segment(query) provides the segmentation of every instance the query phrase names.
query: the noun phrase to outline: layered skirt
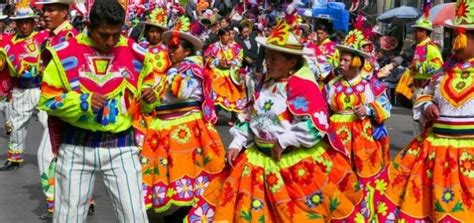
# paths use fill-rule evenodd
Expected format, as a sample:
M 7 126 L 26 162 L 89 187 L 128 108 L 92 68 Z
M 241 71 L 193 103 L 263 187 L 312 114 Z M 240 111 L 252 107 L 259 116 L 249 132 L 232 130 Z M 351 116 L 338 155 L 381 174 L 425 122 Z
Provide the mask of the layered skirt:
M 426 132 L 414 140 L 398 154 L 394 161 L 383 174 L 381 179 L 385 188 L 384 196 L 377 198 L 379 206 L 383 206 L 384 212 L 379 214 L 380 222 L 422 222 L 474 222 L 474 138 L 448 138 L 440 137 L 430 132 Z
M 216 106 L 218 106 L 227 111 L 232 112 L 239 112 L 243 110 L 247 102 L 247 97 L 245 87 L 240 81 L 237 84 L 237 77 L 233 77 L 230 75 L 238 75 L 236 74 L 232 74 L 230 69 L 221 69 L 216 68 L 207 70 L 211 73 L 212 85 L 211 83 L 213 93 L 212 94 L 212 98 Z
M 163 119 L 156 118 L 151 121 L 144 142 L 141 161 L 143 166 L 143 185 L 145 192 L 145 202 L 147 208 L 152 208 L 157 212 L 164 212 L 173 206 L 193 206 L 190 213 L 205 208 L 198 205 L 201 196 L 204 191 L 217 174 L 221 172 L 224 167 L 224 161 L 225 151 L 219 135 L 213 125 L 204 121 L 201 111 L 195 111 L 175 118 Z
M 232 169 L 226 170 L 219 180 L 213 182 L 205 193 L 204 197 L 211 206 L 215 206 L 213 222 L 344 222 L 364 222 L 368 214 L 364 204 L 362 191 L 356 176 L 352 171 L 347 159 L 341 154 L 333 150 L 326 144 L 322 142 L 311 148 L 300 148 L 283 154 L 280 161 L 273 160 L 270 155 L 271 147 L 266 148 L 258 146 L 248 148 L 239 155 Z

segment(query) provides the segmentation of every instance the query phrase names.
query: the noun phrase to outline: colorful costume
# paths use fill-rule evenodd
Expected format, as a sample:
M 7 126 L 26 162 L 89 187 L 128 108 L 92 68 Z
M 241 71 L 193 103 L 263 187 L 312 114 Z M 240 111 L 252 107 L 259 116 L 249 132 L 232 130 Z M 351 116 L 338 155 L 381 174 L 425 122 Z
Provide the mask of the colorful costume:
M 13 87 L 13 82 L 9 74 L 8 69 L 4 69 L 6 64 L 4 60 L 0 59 L 0 109 L 3 113 L 4 118 L 5 122 L 5 128 L 8 133 L 11 127 L 9 111 L 11 110 L 8 108 L 9 104 L 9 97 L 11 97 L 11 91 Z M 11 36 L 5 33 L 0 33 L 0 48 L 3 49 L 11 47 L 10 39 L 11 41 Z
M 208 71 L 211 75 L 213 95 L 212 95 L 215 105 L 232 112 L 238 112 L 244 109 L 247 99 L 245 87 L 240 80 L 239 72 L 243 57 L 243 51 L 237 43 L 230 43 L 225 46 L 219 41 L 209 46 L 204 53 L 206 60 Z M 227 69 L 221 68 L 218 67 L 219 61 L 223 60 L 231 63 L 231 67 Z
M 306 65 L 287 79 L 278 80 L 268 79 L 254 96 L 253 104 L 249 105 L 245 113 L 239 115 L 238 123 L 230 130 L 234 138 L 229 148 L 242 150 L 233 165 L 221 179 L 220 185 L 212 184 L 206 192 L 205 198 L 215 209 L 214 222 L 345 222 L 364 222 L 367 213 L 361 211 L 363 196 L 359 183 L 348 162 L 345 149 L 328 125 L 328 115 L 323 98 L 312 73 Z M 285 35 L 293 35 L 287 39 L 294 39 L 280 45 L 274 44 L 264 38 L 257 38 L 258 42 L 267 48 L 283 48 L 287 44 L 293 46 L 298 44 L 293 33 L 287 33 L 286 23 L 279 21 L 269 39 L 279 38 L 278 33 L 283 33 L 283 37 L 278 39 L 286 40 Z M 279 143 L 284 150 L 280 162 L 271 158 L 272 149 L 275 143 Z M 301 45 L 300 51 L 291 54 L 303 54 Z
M 339 60 L 340 56 L 339 52 L 336 48 L 336 43 L 327 38 L 328 39 L 323 40 L 319 45 L 312 42 L 310 42 L 305 46 L 312 51 L 312 55 L 309 58 L 308 63 L 311 69 L 316 75 L 318 82 L 323 83 L 326 77 L 328 77 L 339 65 Z
M 149 126 L 142 152 L 143 177 L 145 193 L 145 203 L 148 208 L 153 208 L 157 212 L 165 212 L 173 206 L 192 206 L 190 217 L 200 209 L 204 208 L 199 201 L 204 191 L 216 175 L 221 172 L 224 167 L 224 159 L 225 151 L 219 135 L 212 123 L 216 121 L 216 115 L 213 103 L 210 97 L 211 90 L 209 80 L 202 67 L 202 57 L 198 56 L 186 57 L 177 67 L 169 68 L 165 75 L 159 78 L 145 80 L 146 84 L 155 83 L 155 89 L 159 98 L 159 104 L 154 109 L 154 116 Z M 163 33 L 164 42 L 169 42 L 169 37 L 177 33 L 183 38 L 192 38 L 199 43 L 198 39 L 182 31 L 173 30 Z
M 40 95 L 41 73 L 40 60 L 41 46 L 47 37 L 47 32 L 33 32 L 26 37 L 20 37 L 18 33 L 12 38 L 10 47 L 0 48 L 0 55 L 6 63 L 5 70 L 7 67 L 12 78 L 14 78 L 15 85 L 12 91 L 12 95 L 10 117 L 10 122 L 12 125 L 12 132 L 10 136 L 10 140 L 8 154 L 8 161 L 21 163 L 23 160 L 27 131 L 27 124 L 35 112 L 37 112 L 38 118 L 43 127 L 47 128 L 47 116 L 45 112 L 37 111 L 36 107 L 37 107 Z
M 474 78 L 474 58 L 463 61 L 455 60 L 446 62 L 443 69 L 436 73 L 418 98 L 414 106 L 417 115 L 421 115 L 428 107 L 434 104 L 439 109 L 439 118 L 433 121 L 433 125 L 404 148 L 395 159 L 381 178 L 386 189 L 384 197 L 378 199 L 380 204 L 386 211 L 378 217 L 381 222 L 393 221 L 402 222 L 472 222 L 474 210 L 474 165 L 474 133 L 472 125 L 474 114 L 474 99 L 472 82 Z M 457 14 L 455 19 L 446 21 L 446 25 L 458 28 L 474 30 L 473 21 L 473 11 Z M 470 8 L 474 7 L 474 1 L 458 1 L 456 11 L 460 12 L 465 8 Z M 458 42 L 458 37 L 466 34 L 460 33 L 454 42 Z
M 143 197 L 141 171 L 138 154 L 139 150 L 135 144 L 132 126 L 132 116 L 137 115 L 137 106 L 142 81 L 151 71 L 149 65 L 143 63 L 146 51 L 131 40 L 121 36 L 116 46 L 107 54 L 98 54 L 93 47 L 95 43 L 83 32 L 75 38 L 56 45 L 47 49 L 52 59 L 44 71 L 40 104 L 40 109 L 47 111 L 49 115 L 57 117 L 68 124 L 62 136 L 62 142 L 57 159 L 54 221 L 63 222 L 72 219 L 79 222 L 84 222 L 86 218 L 96 172 L 101 173 L 114 206 L 117 210 L 116 214 L 119 222 L 148 222 L 144 206 Z M 99 110 L 92 110 L 91 103 L 93 94 L 102 94 L 106 96 L 104 107 Z

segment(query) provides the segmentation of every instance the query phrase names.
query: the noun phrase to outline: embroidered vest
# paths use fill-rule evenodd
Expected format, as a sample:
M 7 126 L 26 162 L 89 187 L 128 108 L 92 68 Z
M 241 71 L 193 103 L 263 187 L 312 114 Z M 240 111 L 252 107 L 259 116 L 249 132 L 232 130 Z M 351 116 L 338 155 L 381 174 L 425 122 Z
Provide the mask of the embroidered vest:
M 122 36 L 118 44 L 106 55 L 98 53 L 91 45 L 91 41 L 85 34 L 82 34 L 70 40 L 56 45 L 52 47 L 57 53 L 57 57 L 63 66 L 65 76 L 71 89 L 80 93 L 91 92 L 103 94 L 109 98 L 115 97 L 125 92 L 125 98 L 129 100 L 130 93 L 136 94 L 138 89 L 139 75 L 142 69 L 145 55 L 145 50 L 132 40 Z M 127 108 L 128 108 L 130 101 L 127 101 Z

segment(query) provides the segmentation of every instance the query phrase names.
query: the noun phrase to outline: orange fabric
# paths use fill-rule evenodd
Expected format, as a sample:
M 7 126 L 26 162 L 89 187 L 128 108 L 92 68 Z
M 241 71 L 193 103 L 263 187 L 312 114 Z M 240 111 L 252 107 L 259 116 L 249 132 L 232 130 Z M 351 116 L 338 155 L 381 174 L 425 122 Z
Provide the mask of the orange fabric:
M 215 105 L 218 105 L 224 109 L 228 111 L 241 112 L 246 102 L 246 93 L 244 85 L 236 85 L 232 80 L 230 76 L 230 70 L 223 70 L 215 68 L 208 71 L 211 73 L 212 84 L 211 85 L 214 92 L 216 96 L 213 97 Z
M 268 223 L 277 222 L 337 222 L 345 220 L 349 222 L 357 222 L 356 218 L 364 222 L 361 212 L 363 195 L 356 177 L 346 159 L 339 153 L 329 149 L 316 159 L 310 156 L 300 160 L 293 166 L 285 168 L 281 167 L 274 169 L 265 167 L 265 163 L 252 163 L 252 157 L 265 156 L 253 148 L 249 148 L 238 156 L 233 168 L 225 171 L 223 176 L 211 183 L 203 197 L 216 207 L 215 211 L 214 222 L 264 222 Z M 291 156 L 292 151 L 287 155 Z

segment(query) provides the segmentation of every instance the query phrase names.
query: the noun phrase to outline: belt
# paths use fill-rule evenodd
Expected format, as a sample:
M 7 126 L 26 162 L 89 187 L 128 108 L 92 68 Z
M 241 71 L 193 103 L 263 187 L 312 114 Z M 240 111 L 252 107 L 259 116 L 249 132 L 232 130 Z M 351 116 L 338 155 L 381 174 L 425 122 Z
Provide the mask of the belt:
M 96 132 L 71 126 L 68 126 L 65 137 L 63 143 L 80 146 L 89 147 L 115 148 L 119 147 L 123 147 L 136 146 L 133 129 L 131 128 L 122 132 L 117 133 L 105 132 L 96 131 Z
M 434 122 L 433 127 L 433 133 L 441 137 L 452 138 L 474 138 L 474 117 L 460 117 L 440 116 L 440 118 Z
M 35 76 L 37 77 L 27 78 L 21 78 L 23 77 L 18 78 L 17 88 L 22 89 L 26 89 L 39 88 L 41 84 L 41 80 L 42 80 L 41 76 Z
M 272 156 L 272 150 L 275 142 L 271 142 L 256 138 L 255 141 L 255 147 L 253 147 L 265 155 L 270 156 Z M 285 154 L 290 152 L 292 150 L 283 150 L 282 154 Z M 276 143 L 278 143 L 277 141 Z
M 168 114 L 172 113 L 189 111 L 197 108 L 200 109 L 201 103 L 202 102 L 195 101 L 191 101 L 189 102 L 185 102 L 173 104 L 162 105 L 158 106 L 155 108 L 155 112 L 158 114 Z

